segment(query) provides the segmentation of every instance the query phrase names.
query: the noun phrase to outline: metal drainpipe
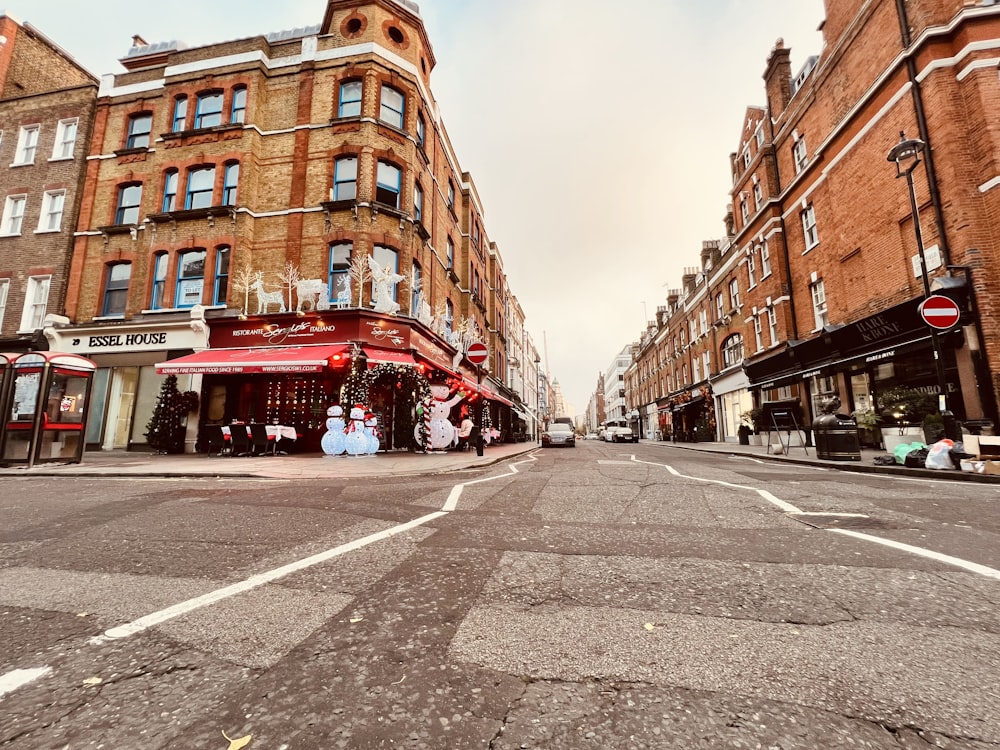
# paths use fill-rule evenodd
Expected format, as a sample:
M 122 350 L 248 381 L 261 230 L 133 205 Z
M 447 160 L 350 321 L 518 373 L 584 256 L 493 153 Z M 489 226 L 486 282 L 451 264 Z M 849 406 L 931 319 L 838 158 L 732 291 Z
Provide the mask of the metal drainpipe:
M 908 17 L 905 4 L 906 0 L 896 0 L 897 12 L 901 35 L 902 50 L 906 56 L 907 77 L 910 82 L 915 115 L 918 127 L 919 138 L 926 144 L 925 155 L 925 168 L 943 262 L 946 269 L 951 263 L 950 248 L 946 237 L 942 203 L 940 195 L 929 131 L 915 62 L 910 50 L 912 40 L 909 29 Z

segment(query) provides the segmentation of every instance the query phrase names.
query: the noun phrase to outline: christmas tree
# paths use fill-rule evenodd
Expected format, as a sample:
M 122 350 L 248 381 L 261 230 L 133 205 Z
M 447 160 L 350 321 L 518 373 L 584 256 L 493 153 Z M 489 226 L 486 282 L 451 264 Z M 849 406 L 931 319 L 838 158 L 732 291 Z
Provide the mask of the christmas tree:
M 197 409 L 197 393 L 193 391 L 182 393 L 177 389 L 177 377 L 169 374 L 162 384 L 158 399 L 145 433 L 149 446 L 160 453 L 175 454 L 184 452 L 185 420 L 188 413 Z

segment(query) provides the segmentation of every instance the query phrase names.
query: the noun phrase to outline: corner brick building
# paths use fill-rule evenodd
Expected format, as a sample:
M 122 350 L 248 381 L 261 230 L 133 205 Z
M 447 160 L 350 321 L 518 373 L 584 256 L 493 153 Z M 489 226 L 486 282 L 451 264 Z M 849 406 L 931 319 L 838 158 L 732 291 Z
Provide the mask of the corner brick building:
M 1000 94 L 996 77 L 1000 54 L 1000 5 L 959 0 L 835 0 L 826 3 L 822 51 L 793 72 L 789 51 L 780 39 L 768 57 L 764 74 L 766 106 L 748 108 L 733 161 L 732 217 L 717 263 L 697 269 L 695 280 L 666 305 L 657 328 L 644 338 L 630 376 L 630 400 L 667 431 L 691 428 L 679 413 L 700 394 L 707 395 L 703 424 L 713 424 L 720 439 L 735 439 L 736 409 L 776 401 L 797 401 L 803 422 L 811 422 L 824 399 L 839 396 L 843 411 L 885 409 L 884 395 L 904 390 L 937 395 L 943 379 L 948 408 L 965 423 L 997 422 L 1000 352 L 998 212 L 1000 205 Z M 951 298 L 963 312 L 957 325 L 937 335 L 938 361 L 930 328 L 922 320 L 918 307 L 925 297 L 916 232 L 920 231 L 930 292 Z M 925 143 L 918 165 L 911 164 L 917 220 L 915 225 L 907 184 L 887 157 L 902 135 Z M 726 344 L 703 334 L 698 318 L 706 308 L 716 331 L 743 339 L 742 387 L 727 372 Z M 713 363 L 709 374 L 693 370 L 661 365 L 660 358 L 689 364 L 707 350 Z M 707 305 L 703 302 L 733 284 L 738 292 L 738 304 Z M 687 328 L 690 340 L 673 344 L 675 331 Z M 656 341 L 670 342 L 665 354 L 657 354 Z M 667 373 L 665 389 L 651 374 Z
M 413 410 L 433 373 L 468 393 L 466 400 L 509 439 L 532 431 L 535 372 L 527 367 L 539 357 L 524 332 L 523 314 L 507 286 L 500 251 L 485 230 L 483 207 L 470 174 L 461 170 L 429 87 L 436 60 L 416 5 L 408 0 L 331 1 L 317 26 L 188 49 L 179 42 L 148 44 L 140 38 L 121 61 L 126 72 L 106 77 L 101 85 L 64 315 L 45 330 L 53 349 L 86 355 L 99 365 L 92 408 L 104 416 L 88 424 L 88 443 L 108 449 L 139 445 L 165 374 L 178 374 L 180 388 L 201 394 L 199 419 L 189 418 L 188 450 L 195 448 L 201 426 L 238 419 L 294 426 L 305 449 L 318 449 L 328 406 L 337 401 L 345 382 L 361 378 L 383 429 L 383 448 L 408 448 L 413 442 Z M 479 370 L 462 355 L 473 340 L 488 344 L 489 370 Z M 367 260 L 391 275 L 380 288 Z

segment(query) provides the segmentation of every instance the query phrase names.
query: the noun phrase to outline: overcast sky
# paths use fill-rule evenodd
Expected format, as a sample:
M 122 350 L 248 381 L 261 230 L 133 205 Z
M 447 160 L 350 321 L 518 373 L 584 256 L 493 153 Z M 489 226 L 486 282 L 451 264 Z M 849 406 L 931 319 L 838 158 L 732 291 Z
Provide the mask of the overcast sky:
M 702 240 L 721 238 L 730 184 L 729 154 L 738 149 L 745 106 L 764 104 L 763 73 L 766 57 L 780 36 L 792 50 L 793 73 L 821 48 L 818 27 L 824 16 L 822 0 L 440 0 L 418 0 L 437 61 L 431 84 L 462 169 L 471 173 L 484 204 L 486 232 L 502 253 L 511 288 L 525 310 L 528 330 L 577 413 L 582 415 L 600 374 L 624 346 L 637 339 L 670 288 L 679 288 L 684 266 L 698 266 Z M 192 46 L 321 23 L 325 0 L 199 0 L 141 3 L 130 0 L 13 0 L 5 9 L 20 21 L 31 23 L 97 75 L 122 71 L 118 62 L 137 33 L 151 43 L 178 39 Z

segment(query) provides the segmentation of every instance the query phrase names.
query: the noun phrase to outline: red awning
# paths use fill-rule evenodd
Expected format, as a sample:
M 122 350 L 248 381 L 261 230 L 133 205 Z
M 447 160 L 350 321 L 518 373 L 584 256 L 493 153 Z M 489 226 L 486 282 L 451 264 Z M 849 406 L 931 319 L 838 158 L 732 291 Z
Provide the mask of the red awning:
M 409 351 L 402 351 L 370 346 L 364 346 L 363 350 L 370 366 L 385 363 L 400 365 L 416 366 L 416 362 L 412 355 Z
M 473 392 L 478 391 L 485 398 L 502 403 L 508 406 L 514 406 L 509 400 L 500 395 L 486 383 L 477 384 L 469 378 L 463 378 L 465 385 Z
M 208 349 L 155 365 L 158 374 L 239 374 L 320 372 L 338 360 L 347 359 L 350 346 L 342 345 L 318 345 L 294 347 L 272 347 L 225 349 Z

